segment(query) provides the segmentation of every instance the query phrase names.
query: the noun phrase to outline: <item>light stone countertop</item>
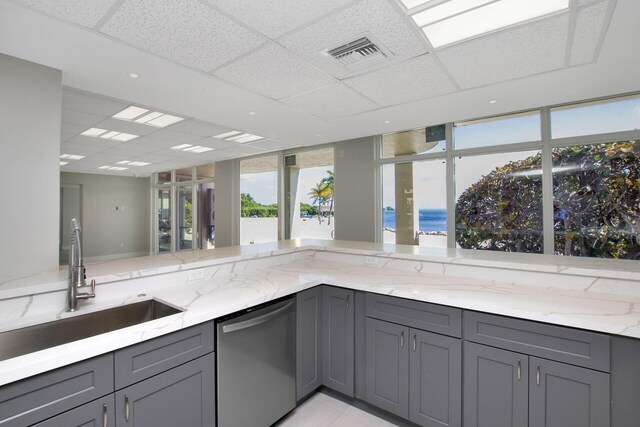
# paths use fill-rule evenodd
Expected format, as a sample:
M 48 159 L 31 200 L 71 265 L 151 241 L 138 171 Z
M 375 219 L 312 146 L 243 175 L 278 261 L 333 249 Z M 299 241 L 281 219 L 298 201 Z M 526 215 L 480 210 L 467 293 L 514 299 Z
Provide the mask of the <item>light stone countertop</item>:
M 100 278 L 96 299 L 80 305 L 78 314 L 64 313 L 63 306 L 67 272 L 61 271 L 54 281 L 47 283 L 31 278 L 19 295 L 19 286 L 0 287 L 0 331 L 76 315 L 146 299 L 153 298 L 187 310 L 182 313 L 0 362 L 0 385 L 8 383 L 124 347 L 186 327 L 210 320 L 321 284 L 327 284 L 532 320 L 626 336 L 640 338 L 640 270 L 633 262 L 604 262 L 600 260 L 571 260 L 558 257 L 522 256 L 500 258 L 496 253 L 470 254 L 465 251 L 431 249 L 350 242 L 292 241 L 238 248 L 228 248 L 168 256 L 139 258 L 88 265 L 88 276 Z M 203 268 L 205 279 L 189 281 L 187 269 Z M 24 288 L 35 292 L 24 296 Z

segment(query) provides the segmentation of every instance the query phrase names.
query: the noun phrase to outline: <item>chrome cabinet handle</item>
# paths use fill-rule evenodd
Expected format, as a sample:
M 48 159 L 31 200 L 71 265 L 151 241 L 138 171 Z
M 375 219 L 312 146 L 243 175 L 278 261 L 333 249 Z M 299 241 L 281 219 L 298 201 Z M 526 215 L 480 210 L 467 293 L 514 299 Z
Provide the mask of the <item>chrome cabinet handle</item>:
M 349 310 L 350 304 L 350 296 L 348 293 L 346 296 L 346 309 Z
M 538 363 L 536 370 L 536 384 L 539 385 L 540 385 L 540 366 Z
M 108 425 L 108 421 L 107 406 L 106 404 L 103 404 L 103 427 L 107 427 Z
M 417 348 L 417 337 L 415 333 L 413 336 L 413 351 L 415 352 Z
M 400 341 L 400 347 L 403 348 L 404 348 L 404 331 L 401 332 Z
M 517 366 L 517 380 L 520 381 L 521 379 L 521 361 L 522 360 L 518 359 Z
M 128 395 L 125 395 L 125 421 L 128 422 L 129 420 L 129 399 Z

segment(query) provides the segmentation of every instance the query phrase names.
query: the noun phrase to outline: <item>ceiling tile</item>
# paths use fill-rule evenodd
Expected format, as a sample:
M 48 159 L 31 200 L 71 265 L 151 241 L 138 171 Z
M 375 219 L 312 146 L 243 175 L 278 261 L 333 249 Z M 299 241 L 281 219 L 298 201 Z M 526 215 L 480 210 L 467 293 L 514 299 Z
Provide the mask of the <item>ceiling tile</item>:
M 95 114 L 102 116 L 111 116 L 127 107 L 128 105 L 124 103 L 114 101 L 107 98 L 78 92 L 67 88 L 63 88 L 62 93 L 62 108 L 67 109 Z
M 437 51 L 437 56 L 461 88 L 475 87 L 509 80 L 558 69 L 564 66 L 569 19 L 568 13 L 564 13 L 547 19 L 495 33 Z
M 239 146 L 229 148 L 222 150 L 217 151 L 215 155 L 221 156 L 227 158 L 231 158 L 251 155 L 256 154 L 260 154 L 265 153 L 263 149 L 256 148 L 246 145 L 237 145 Z
M 378 67 L 405 60 L 426 53 L 426 44 L 418 35 L 410 22 L 401 16 L 397 10 L 386 0 L 364 0 L 327 17 L 303 29 L 283 37 L 280 41 L 284 46 L 302 57 L 306 58 L 309 62 L 339 78 L 344 78 L 362 71 L 355 72 L 346 68 L 331 58 L 320 52 L 338 46 L 365 36 L 373 36 L 373 41 L 379 43 L 393 54 L 387 62 L 381 63 Z
M 394 66 L 345 80 L 345 83 L 364 95 L 381 105 L 391 105 L 414 101 L 455 91 L 455 87 L 431 55 L 424 55 Z
M 279 99 L 326 85 L 335 82 L 334 78 L 285 49 L 275 44 L 269 44 L 263 48 L 215 71 L 214 74 L 232 83 L 249 89 L 275 99 Z
M 87 125 L 77 124 L 63 121 L 61 124 L 61 132 L 64 134 L 68 134 L 77 135 L 83 132 L 88 129 Z
M 104 15 L 108 12 L 110 8 L 117 0 L 93 0 L 89 1 L 85 0 L 14 0 L 15 2 L 29 7 L 38 11 L 88 27 L 94 27 Z
M 239 145 L 239 143 L 238 142 L 230 141 L 226 141 L 222 139 L 214 138 L 210 138 L 211 139 L 206 142 L 206 144 L 204 144 L 204 140 L 202 145 L 206 145 L 206 146 L 218 149 L 225 149 L 235 147 Z
M 209 71 L 257 47 L 264 42 L 262 38 L 234 22 L 230 19 L 197 0 L 173 0 L 169 2 L 159 2 L 155 0 L 126 0 L 102 28 L 101 32 L 158 55 L 203 71 Z
M 214 124 L 202 121 L 191 119 L 187 119 L 189 120 L 184 120 L 173 125 L 171 125 L 170 130 L 177 132 L 182 132 L 190 134 L 197 135 L 203 137 L 210 137 L 214 135 L 219 134 L 225 131 L 224 127 Z
M 574 36 L 571 48 L 569 64 L 570 66 L 593 62 L 596 58 L 596 51 L 601 34 L 605 27 L 605 20 L 609 2 L 605 1 L 579 9 L 577 13 Z
M 333 0 L 311 1 L 289 0 L 266 1 L 244 0 L 206 0 L 210 3 L 218 7 L 242 22 L 271 38 L 276 38 L 284 34 L 326 14 L 354 0 Z
M 74 154 L 87 156 L 93 154 L 97 153 L 102 152 L 108 148 L 103 146 L 92 144 L 80 144 L 72 142 L 66 142 L 61 145 L 60 150 L 61 154 Z
M 272 151 L 285 149 L 292 148 L 295 146 L 294 144 L 284 143 L 272 140 L 266 139 L 265 140 L 257 141 L 253 143 L 246 144 L 246 145 L 265 150 Z
M 173 145 L 178 145 L 186 143 L 190 143 L 204 138 L 200 137 L 202 136 L 177 132 L 170 130 L 166 129 L 162 129 L 153 133 L 149 138 L 173 143 Z
M 62 112 L 61 120 L 63 124 L 66 123 L 84 126 L 87 126 L 83 131 L 93 126 L 101 121 L 105 118 L 104 116 L 78 111 L 66 109 L 63 109 Z
M 377 105 L 341 83 L 338 83 L 285 99 L 282 102 L 306 112 L 327 120 L 334 119 L 367 111 L 376 108 Z

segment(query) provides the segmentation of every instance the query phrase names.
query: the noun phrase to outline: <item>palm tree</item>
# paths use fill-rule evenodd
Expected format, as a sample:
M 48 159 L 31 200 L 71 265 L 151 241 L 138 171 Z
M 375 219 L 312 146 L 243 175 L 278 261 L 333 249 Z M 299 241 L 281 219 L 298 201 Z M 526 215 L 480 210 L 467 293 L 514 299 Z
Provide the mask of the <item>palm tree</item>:
M 317 203 L 318 207 L 318 217 L 320 224 L 322 221 L 322 216 L 320 210 L 320 206 L 325 204 L 329 195 L 327 189 L 327 185 L 321 182 L 319 182 L 310 190 L 309 195 L 313 200 L 313 204 Z
M 329 201 L 330 206 L 329 211 L 328 225 L 332 224 L 331 223 L 331 219 L 333 210 L 334 194 L 334 171 L 330 170 L 326 170 L 328 176 L 322 179 L 321 183 L 326 185 Z

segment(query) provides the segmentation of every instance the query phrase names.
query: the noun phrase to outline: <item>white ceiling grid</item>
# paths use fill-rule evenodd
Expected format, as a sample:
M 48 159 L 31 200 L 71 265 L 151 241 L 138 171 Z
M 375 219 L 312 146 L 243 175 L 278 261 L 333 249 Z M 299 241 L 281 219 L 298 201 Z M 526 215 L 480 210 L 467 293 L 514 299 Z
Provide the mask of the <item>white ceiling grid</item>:
M 529 24 L 515 27 L 508 31 L 498 32 L 439 50 L 437 55 L 461 88 L 470 88 L 545 72 L 563 67 L 566 55 L 565 50 L 567 41 L 569 22 L 568 12 L 545 20 L 535 21 Z
M 253 32 L 239 25 L 227 17 L 198 1 L 190 0 L 174 0 L 163 2 L 152 0 L 126 0 L 99 31 L 139 48 L 205 72 L 209 71 L 255 48 L 264 42 L 264 39 Z
M 274 99 L 281 99 L 292 95 L 310 90 L 333 83 L 337 80 L 323 72 L 279 45 L 271 43 L 261 49 L 215 71 L 214 74 L 232 83 L 249 89 Z
M 197 71 L 209 79 L 227 82 L 235 87 L 278 103 L 288 111 L 302 112 L 332 123 L 431 98 L 458 94 L 473 88 L 478 88 L 596 61 L 617 0 L 571 0 L 569 10 L 435 50 L 398 0 L 327 0 L 311 1 L 289 0 L 260 1 L 256 0 L 9 0 L 40 12 L 87 28 L 93 32 Z M 128 154 L 142 161 L 152 161 L 152 165 L 135 169 L 136 173 L 147 174 L 173 162 L 198 164 L 207 159 L 217 160 L 316 143 L 310 138 L 304 141 L 277 141 L 280 130 L 272 128 L 270 134 L 249 125 L 243 131 L 265 136 L 265 140 L 243 145 L 210 137 L 234 129 L 228 122 L 218 124 L 190 118 L 164 129 L 113 119 L 112 115 L 136 100 L 122 101 L 66 89 L 63 93 L 62 151 L 76 150 L 72 154 L 112 157 L 109 153 Z M 348 69 L 322 52 L 364 36 L 380 45 L 389 55 L 386 61 L 360 70 Z M 141 136 L 126 143 L 78 135 L 90 126 Z M 169 148 L 184 143 L 206 146 L 216 150 L 200 154 L 180 152 Z M 69 163 L 63 170 L 82 170 L 82 165 L 96 163 L 90 158 Z M 213 100 L 234 106 L 235 99 Z M 333 130 L 325 128 L 318 132 L 328 136 Z M 180 85 L 177 81 L 167 81 L 166 85 Z
M 397 9 L 392 6 L 389 0 L 364 0 L 337 12 L 296 32 L 287 35 L 279 40 L 282 45 L 337 78 L 345 78 L 357 73 L 346 68 L 328 56 L 319 53 L 324 50 L 333 48 L 367 35 L 372 35 L 373 41 L 379 43 L 393 54 L 383 65 L 389 65 L 426 53 L 428 47 L 413 28 L 408 20 L 401 16 Z
M 270 38 L 275 39 L 340 7 L 354 0 L 323 0 L 319 1 L 283 0 L 275 0 L 271 1 L 259 0 L 205 0 L 209 3 L 232 15 L 248 26 L 253 28 Z
M 308 113 L 324 119 L 329 120 L 356 114 L 376 108 L 376 104 L 359 94 L 342 83 L 337 83 L 282 100 L 285 103 Z
M 604 31 L 605 20 L 608 9 L 608 1 L 603 1 L 599 3 L 584 7 L 578 10 L 577 15 L 573 43 L 570 55 L 569 64 L 571 66 L 589 63 L 595 60 L 596 51 L 600 38 Z
M 433 55 L 424 55 L 417 58 L 386 68 L 345 80 L 345 83 L 377 103 L 384 106 L 399 104 L 453 92 L 456 88 L 449 78 L 436 63 Z

